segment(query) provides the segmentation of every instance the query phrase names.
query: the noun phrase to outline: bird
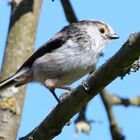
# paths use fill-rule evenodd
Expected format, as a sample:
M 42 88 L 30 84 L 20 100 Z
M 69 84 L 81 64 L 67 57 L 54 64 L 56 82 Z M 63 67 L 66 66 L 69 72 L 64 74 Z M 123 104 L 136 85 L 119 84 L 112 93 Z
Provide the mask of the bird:
M 33 54 L 13 75 L 6 79 L 0 82 L 0 90 L 5 89 L 12 86 L 19 87 L 23 85 L 28 83 L 35 82 L 40 83 L 50 90 L 50 91 L 58 102 L 59 103 L 61 102 L 55 93 L 55 89 L 71 90 L 70 85 L 92 71 L 95 67 L 101 54 L 103 53 L 105 47 L 113 40 L 120 38 L 114 31 L 110 25 L 102 21 L 98 20 L 91 19 L 89 20 L 84 20 L 73 23 L 63 27 L 60 31 L 53 35 L 51 39 L 44 44 L 35 52 Z

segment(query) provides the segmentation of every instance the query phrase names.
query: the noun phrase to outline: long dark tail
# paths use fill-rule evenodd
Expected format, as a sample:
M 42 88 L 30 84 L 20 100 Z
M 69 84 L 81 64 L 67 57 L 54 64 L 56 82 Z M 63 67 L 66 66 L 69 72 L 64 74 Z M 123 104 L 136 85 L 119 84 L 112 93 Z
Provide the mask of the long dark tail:
M 16 79 L 27 72 L 27 69 L 23 69 L 25 70 L 22 70 L 18 72 L 14 75 L 0 82 L 0 91 L 12 86 L 16 86 L 19 82 L 20 81 Z

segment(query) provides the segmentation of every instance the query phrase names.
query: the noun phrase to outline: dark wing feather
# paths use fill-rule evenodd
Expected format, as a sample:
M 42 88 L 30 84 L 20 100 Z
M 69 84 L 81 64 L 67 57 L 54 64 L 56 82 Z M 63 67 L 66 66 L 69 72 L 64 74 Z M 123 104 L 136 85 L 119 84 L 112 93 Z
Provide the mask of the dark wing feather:
M 25 63 L 21 66 L 17 72 L 21 70 L 21 69 L 25 67 L 30 68 L 36 59 L 46 54 L 47 53 L 49 53 L 60 47 L 65 43 L 63 33 L 64 35 L 64 31 L 62 31 L 54 35 L 54 37 L 52 38 L 45 44 L 36 51 Z

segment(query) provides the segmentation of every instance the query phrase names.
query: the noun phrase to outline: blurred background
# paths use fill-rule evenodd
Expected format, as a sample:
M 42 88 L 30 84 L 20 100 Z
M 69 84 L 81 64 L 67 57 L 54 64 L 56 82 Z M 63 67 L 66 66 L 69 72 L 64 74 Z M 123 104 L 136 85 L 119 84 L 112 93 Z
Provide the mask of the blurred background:
M 99 19 L 104 21 L 110 24 L 120 37 L 120 39 L 116 40 L 109 44 L 104 53 L 104 56 L 100 58 L 98 66 L 102 65 L 108 59 L 115 54 L 126 40 L 131 33 L 140 31 L 140 25 L 139 10 L 140 0 L 119 0 L 115 1 L 109 0 L 105 1 L 101 0 L 70 0 L 78 20 L 89 19 Z M 26 97 L 20 127 L 18 134 L 18 137 L 22 137 L 28 133 L 40 123 L 57 103 L 54 98 L 49 92 L 49 91 L 42 86 L 38 84 L 33 83 L 28 85 L 26 92 Z M 72 124 L 69 126 L 65 126 L 61 134 L 53 139 L 62 140 L 67 138 L 67 140 L 73 139 L 84 140 L 86 139 L 91 140 L 111 140 L 108 118 L 99 94 L 89 103 L 87 110 L 87 117 L 89 120 L 93 120 L 96 122 L 91 124 L 92 127 L 90 133 L 87 135 L 81 133 L 76 135 L 75 130 L 75 126 L 74 121 L 76 116 L 72 118 Z M 36 36 L 35 49 L 37 49 L 44 43 L 54 34 L 64 27 L 65 25 L 69 24 L 66 19 L 62 6 L 59 0 L 54 0 L 54 3 L 50 0 L 44 0 L 42 7 Z M 131 106 L 126 107 L 119 105 L 121 106 L 114 106 L 113 109 L 116 118 L 119 125 L 122 129 L 122 132 L 125 136 L 127 140 L 137 139 L 140 138 L 140 132 L 139 134 L 140 127 L 139 123 L 140 113 L 139 107 L 135 107 Z M 140 77 L 140 70 L 135 73 L 131 73 L 130 75 L 125 76 L 122 81 L 119 77 L 109 85 L 107 86 L 107 90 L 111 93 L 124 98 L 131 98 L 139 95 L 140 91 L 139 83 Z M 0 0 L 0 67 L 2 65 L 5 46 L 9 23 L 10 15 L 10 7 L 7 0 Z M 82 80 L 86 78 L 86 75 L 85 77 L 73 84 L 72 87 L 75 87 L 80 84 Z M 65 91 L 57 90 L 58 96 Z

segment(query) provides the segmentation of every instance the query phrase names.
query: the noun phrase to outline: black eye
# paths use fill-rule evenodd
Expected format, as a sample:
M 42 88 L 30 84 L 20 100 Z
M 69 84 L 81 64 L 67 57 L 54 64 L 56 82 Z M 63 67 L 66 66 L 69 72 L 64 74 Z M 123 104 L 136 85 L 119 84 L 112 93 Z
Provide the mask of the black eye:
M 105 29 L 104 28 L 100 28 L 100 31 L 102 34 L 105 33 Z

